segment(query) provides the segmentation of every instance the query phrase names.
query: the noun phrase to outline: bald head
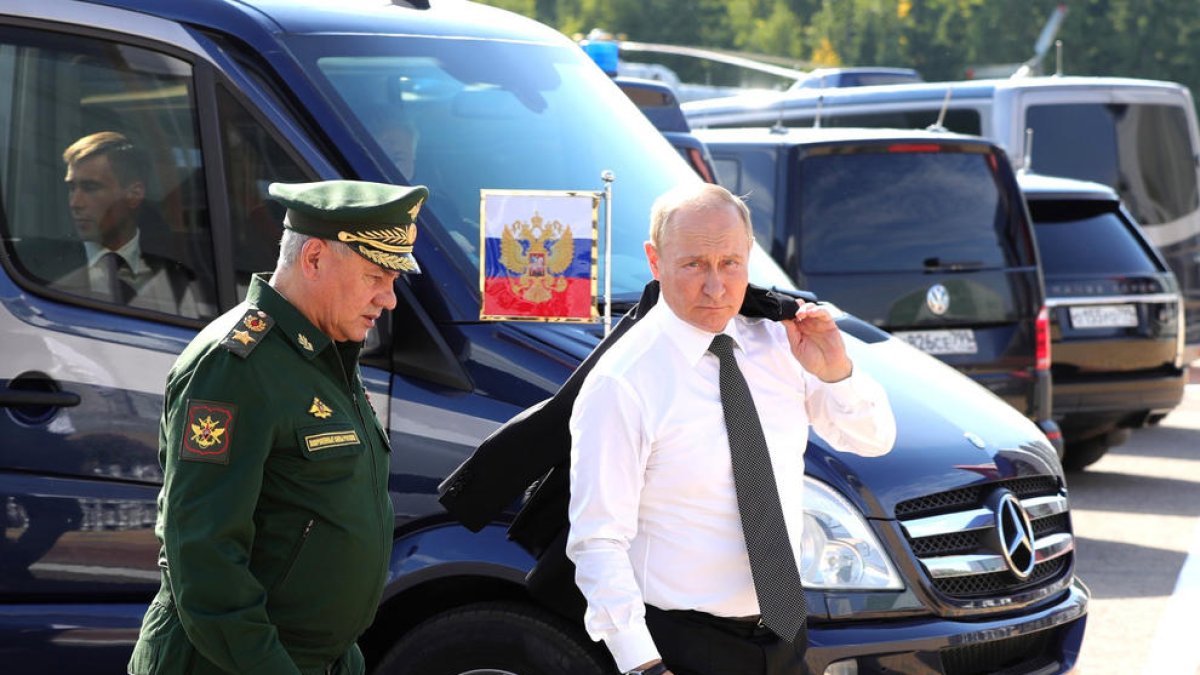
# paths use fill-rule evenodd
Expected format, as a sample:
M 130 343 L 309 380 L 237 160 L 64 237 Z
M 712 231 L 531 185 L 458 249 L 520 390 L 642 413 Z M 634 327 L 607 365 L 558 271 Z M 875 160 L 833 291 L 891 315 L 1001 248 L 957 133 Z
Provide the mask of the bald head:
M 747 240 L 753 242 L 753 233 L 749 211 L 743 200 L 721 186 L 707 183 L 690 183 L 673 189 L 660 196 L 654 203 L 651 210 L 649 241 L 657 249 L 661 249 L 668 230 L 678 224 L 678 214 L 683 211 L 704 211 L 731 207 L 735 209 L 745 229 Z

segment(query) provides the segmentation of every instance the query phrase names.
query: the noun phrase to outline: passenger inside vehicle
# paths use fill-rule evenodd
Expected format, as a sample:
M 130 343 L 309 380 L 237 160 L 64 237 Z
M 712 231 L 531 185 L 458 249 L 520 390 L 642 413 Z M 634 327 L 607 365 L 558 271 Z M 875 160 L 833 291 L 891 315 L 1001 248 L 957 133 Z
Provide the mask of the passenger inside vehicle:
M 188 317 L 202 317 L 194 274 L 180 262 L 149 250 L 144 232 L 165 231 L 165 223 L 158 208 L 147 200 L 148 156 L 124 135 L 113 131 L 104 131 L 85 136 L 71 144 L 63 153 L 71 218 L 79 238 L 73 269 L 49 283 L 51 287 L 97 298 L 117 304 L 135 306 Z

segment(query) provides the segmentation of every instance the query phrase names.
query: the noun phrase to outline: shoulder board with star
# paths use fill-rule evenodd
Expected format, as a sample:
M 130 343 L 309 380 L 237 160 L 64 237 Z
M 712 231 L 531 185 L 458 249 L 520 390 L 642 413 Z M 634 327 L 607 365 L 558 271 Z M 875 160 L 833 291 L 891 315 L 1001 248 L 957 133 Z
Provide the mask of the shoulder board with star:
M 231 330 L 221 342 L 220 345 L 240 357 L 245 358 L 258 346 L 263 338 L 275 323 L 273 319 L 263 311 L 255 308 L 249 308 L 243 317 L 235 324 Z

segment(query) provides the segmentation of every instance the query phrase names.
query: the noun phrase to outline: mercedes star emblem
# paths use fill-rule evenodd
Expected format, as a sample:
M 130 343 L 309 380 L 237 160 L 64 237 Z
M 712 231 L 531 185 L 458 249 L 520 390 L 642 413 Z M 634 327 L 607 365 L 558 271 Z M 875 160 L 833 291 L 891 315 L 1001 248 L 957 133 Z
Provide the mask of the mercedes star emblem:
M 1008 567 L 1018 579 L 1025 580 L 1031 575 L 1037 562 L 1033 527 L 1028 515 L 1015 494 L 1008 490 L 1000 491 L 1000 496 L 994 507 L 995 517 L 995 531 L 998 545 Z

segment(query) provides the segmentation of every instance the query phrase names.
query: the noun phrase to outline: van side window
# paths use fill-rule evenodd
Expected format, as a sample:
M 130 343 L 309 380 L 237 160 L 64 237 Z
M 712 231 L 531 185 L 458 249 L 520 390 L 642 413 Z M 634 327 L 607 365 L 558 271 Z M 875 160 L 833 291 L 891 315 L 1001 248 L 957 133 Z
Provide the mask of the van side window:
M 4 256 L 17 278 L 34 290 L 65 300 L 116 305 L 137 313 L 151 313 L 203 320 L 216 314 L 210 231 L 197 130 L 191 66 L 179 59 L 133 46 L 80 37 L 6 28 L 0 32 L 0 187 L 4 211 L 2 230 Z
M 1075 104 L 1029 106 L 1026 125 L 1033 130 L 1032 169 L 1038 173 L 1099 182 L 1115 189 L 1140 223 L 1150 225 L 1165 223 L 1185 217 L 1200 208 L 1200 200 L 1193 177 L 1195 161 L 1190 152 L 1192 145 L 1185 111 L 1176 105 L 1083 103 Z
M 318 179 L 299 166 L 261 123 L 223 87 L 217 87 L 217 98 L 222 134 L 233 243 L 233 259 L 239 300 L 244 298 L 252 273 L 273 271 L 278 255 L 284 209 L 267 195 L 268 185 L 273 182 L 310 182 Z

